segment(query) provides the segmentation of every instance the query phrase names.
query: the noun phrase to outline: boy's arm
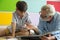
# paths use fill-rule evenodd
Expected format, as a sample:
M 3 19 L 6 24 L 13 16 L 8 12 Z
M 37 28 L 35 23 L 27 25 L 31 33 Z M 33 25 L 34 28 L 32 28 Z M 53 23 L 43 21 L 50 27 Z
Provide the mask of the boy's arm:
M 16 23 L 12 22 L 12 37 L 15 37 L 15 35 Z
M 37 34 L 39 34 L 39 32 L 38 28 L 37 28 L 31 24 L 26 23 L 28 31 L 29 30 L 35 30 L 33 31 Z
M 28 30 L 33 30 L 37 33 L 39 33 L 38 28 L 37 28 L 34 26 L 32 24 L 29 16 L 27 16 L 26 25 Z

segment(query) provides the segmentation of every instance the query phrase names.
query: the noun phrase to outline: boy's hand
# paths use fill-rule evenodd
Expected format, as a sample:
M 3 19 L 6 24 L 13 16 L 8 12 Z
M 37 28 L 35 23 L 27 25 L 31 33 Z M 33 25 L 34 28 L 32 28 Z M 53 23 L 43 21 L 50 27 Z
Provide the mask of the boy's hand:
M 31 25 L 25 27 L 29 30 L 31 30 L 35 29 L 35 27 Z

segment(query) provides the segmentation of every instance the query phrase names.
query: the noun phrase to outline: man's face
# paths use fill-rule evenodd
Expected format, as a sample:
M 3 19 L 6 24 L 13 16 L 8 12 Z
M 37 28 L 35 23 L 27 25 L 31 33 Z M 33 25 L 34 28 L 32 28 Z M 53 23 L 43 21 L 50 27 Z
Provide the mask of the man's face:
M 20 10 L 16 10 L 17 14 L 22 17 L 25 15 L 25 12 L 21 12 Z
M 46 21 L 50 21 L 52 18 L 52 16 L 48 16 L 48 13 L 47 12 L 43 10 L 44 11 L 39 12 L 41 13 L 40 16 L 42 19 L 42 20 Z

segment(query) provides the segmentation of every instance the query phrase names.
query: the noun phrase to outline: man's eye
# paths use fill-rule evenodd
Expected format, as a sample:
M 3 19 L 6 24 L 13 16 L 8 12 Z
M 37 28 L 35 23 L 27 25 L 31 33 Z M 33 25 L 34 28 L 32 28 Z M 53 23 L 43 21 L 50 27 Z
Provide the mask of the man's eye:
M 44 18 L 46 18 L 46 16 L 41 16 Z
M 46 15 L 45 17 L 47 17 Z
M 47 18 L 47 16 L 43 16 L 41 15 L 42 18 Z

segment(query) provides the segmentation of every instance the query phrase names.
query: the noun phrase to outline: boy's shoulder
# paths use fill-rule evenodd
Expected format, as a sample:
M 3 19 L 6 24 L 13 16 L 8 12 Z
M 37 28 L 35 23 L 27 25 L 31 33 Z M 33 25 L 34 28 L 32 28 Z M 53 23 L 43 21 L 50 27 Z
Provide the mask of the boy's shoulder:
M 18 16 L 17 12 L 16 11 L 11 14 L 15 17 Z M 28 12 L 26 12 L 24 17 L 28 17 L 29 16 Z
M 16 11 L 12 13 L 13 15 L 17 13 Z
M 17 14 L 16 10 L 14 13 L 13 11 L 13 15 L 17 15 Z M 25 14 L 25 15 L 29 15 L 27 11 Z
M 11 13 L 14 14 L 16 14 L 16 12 Z

